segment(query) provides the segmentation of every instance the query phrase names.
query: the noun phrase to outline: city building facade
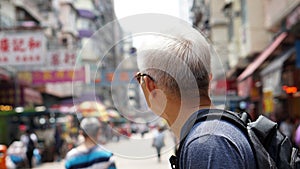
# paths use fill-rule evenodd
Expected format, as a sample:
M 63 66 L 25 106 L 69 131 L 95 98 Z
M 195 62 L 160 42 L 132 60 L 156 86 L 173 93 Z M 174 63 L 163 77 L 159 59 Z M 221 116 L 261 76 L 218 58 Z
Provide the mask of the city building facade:
M 101 84 L 95 84 L 101 77 L 101 73 L 102 69 L 114 69 L 123 58 L 122 42 L 114 46 L 116 40 L 122 35 L 122 29 L 115 21 L 109 34 L 104 36 L 94 35 L 97 31 L 109 23 L 115 20 L 114 5 L 112 0 L 1 0 L 0 5 L 0 92 L 1 97 L 0 102 L 0 126 L 4 127 L 0 132 L 0 143 L 8 144 L 19 137 L 18 126 L 23 125 L 32 128 L 39 126 L 44 126 L 56 123 L 53 119 L 56 115 L 57 111 L 52 111 L 51 107 L 62 102 L 66 99 L 80 98 L 80 96 L 90 91 L 95 92 L 95 95 L 100 96 L 104 103 L 107 98 L 111 103 L 110 92 L 110 88 Z M 107 54 L 100 50 L 107 48 L 112 45 L 112 49 Z M 100 64 L 102 55 L 107 55 L 102 64 Z M 84 53 L 88 49 L 92 49 L 92 53 Z M 43 141 L 43 136 L 39 138 Z M 94 76 L 97 71 L 98 75 Z
M 254 117 L 260 114 L 268 115 L 278 121 L 283 120 L 288 117 L 296 118 L 300 116 L 299 111 L 299 79 L 296 75 L 299 71 L 299 64 L 297 64 L 299 59 L 299 44 L 298 40 L 299 36 L 299 0 L 266 0 L 262 1 L 256 0 L 229 0 L 223 1 L 223 4 L 213 1 L 195 0 L 194 4 L 200 4 L 206 8 L 199 10 L 192 9 L 194 24 L 207 29 L 203 31 L 209 32 L 209 36 L 216 48 L 224 49 L 218 52 L 224 57 L 223 64 L 227 66 L 226 75 L 227 95 L 236 95 L 238 99 L 237 105 L 232 106 L 250 111 L 254 111 Z M 236 90 L 232 93 L 230 89 Z

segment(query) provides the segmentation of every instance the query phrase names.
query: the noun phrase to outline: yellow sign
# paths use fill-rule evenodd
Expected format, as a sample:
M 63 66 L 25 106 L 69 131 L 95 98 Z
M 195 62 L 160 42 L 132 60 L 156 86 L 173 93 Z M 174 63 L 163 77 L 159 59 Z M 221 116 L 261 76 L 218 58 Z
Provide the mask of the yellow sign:
M 271 91 L 264 91 L 263 94 L 264 112 L 267 113 L 272 113 L 274 110 L 273 93 L 272 91 Z
M 9 105 L 0 105 L 0 111 L 12 111 L 13 109 L 13 107 Z

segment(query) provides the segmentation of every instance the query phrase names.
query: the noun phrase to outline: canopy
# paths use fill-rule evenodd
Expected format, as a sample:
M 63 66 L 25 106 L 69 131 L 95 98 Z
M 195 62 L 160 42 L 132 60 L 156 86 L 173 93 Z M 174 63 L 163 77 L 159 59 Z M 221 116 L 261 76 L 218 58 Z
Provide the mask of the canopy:
M 84 101 L 78 105 L 77 110 L 78 112 L 82 113 L 83 117 L 100 117 L 98 118 L 102 121 L 107 121 L 109 120 L 109 116 L 107 111 L 106 110 L 105 106 L 100 102 L 94 101 Z
M 237 79 L 237 81 L 242 81 L 246 79 L 249 76 L 265 61 L 273 52 L 287 36 L 288 34 L 287 32 L 283 32 L 259 55 L 253 62 L 249 64 L 247 68 L 241 73 Z

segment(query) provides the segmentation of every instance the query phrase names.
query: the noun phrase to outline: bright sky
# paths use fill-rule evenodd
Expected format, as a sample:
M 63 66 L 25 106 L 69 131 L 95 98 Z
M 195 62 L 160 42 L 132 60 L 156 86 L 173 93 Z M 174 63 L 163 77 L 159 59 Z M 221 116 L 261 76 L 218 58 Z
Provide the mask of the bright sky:
M 151 13 L 165 14 L 180 18 L 188 22 L 191 22 L 189 18 L 189 14 L 190 10 L 193 0 L 114 0 L 114 2 L 115 12 L 118 19 L 138 14 Z
M 189 6 L 188 4 L 189 0 L 114 0 L 114 2 L 115 12 L 118 19 L 122 19 L 122 18 L 134 15 L 148 13 L 154 13 L 170 15 L 176 17 L 180 18 L 189 22 Z M 134 45 L 137 47 L 140 45 L 145 37 L 133 37 L 134 41 Z M 150 38 L 152 37 L 147 37 Z
M 179 17 L 179 0 L 114 0 L 115 10 L 117 17 L 120 19 L 124 17 L 138 14 L 149 13 L 158 13 L 171 15 L 177 17 Z

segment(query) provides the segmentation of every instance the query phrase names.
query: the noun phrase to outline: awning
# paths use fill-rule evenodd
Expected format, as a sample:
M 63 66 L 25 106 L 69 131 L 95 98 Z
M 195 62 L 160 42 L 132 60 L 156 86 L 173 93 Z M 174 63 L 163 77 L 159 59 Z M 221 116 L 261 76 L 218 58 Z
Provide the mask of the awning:
M 242 73 L 237 79 L 237 81 L 241 81 L 243 80 L 250 75 L 266 60 L 270 55 L 278 46 L 287 36 L 288 34 L 287 32 L 283 32 L 274 40 L 272 44 L 267 47 L 255 60 L 251 63 L 249 65 Z
M 273 61 L 264 69 L 260 72 L 260 75 L 263 76 L 272 72 L 275 70 L 278 70 L 281 66 L 282 68 L 283 63 L 295 52 L 295 48 L 294 47 L 290 49 L 281 56 Z
M 0 79 L 7 80 L 11 79 L 10 78 L 10 75 L 8 71 L 2 68 L 0 68 Z

